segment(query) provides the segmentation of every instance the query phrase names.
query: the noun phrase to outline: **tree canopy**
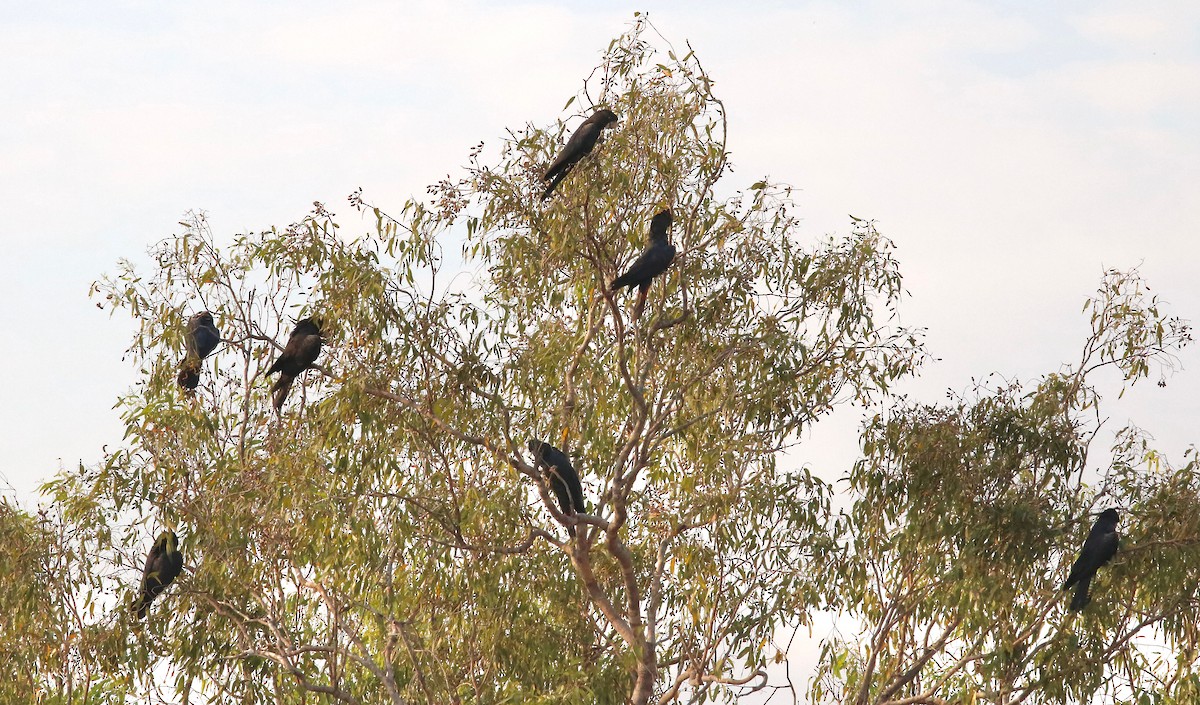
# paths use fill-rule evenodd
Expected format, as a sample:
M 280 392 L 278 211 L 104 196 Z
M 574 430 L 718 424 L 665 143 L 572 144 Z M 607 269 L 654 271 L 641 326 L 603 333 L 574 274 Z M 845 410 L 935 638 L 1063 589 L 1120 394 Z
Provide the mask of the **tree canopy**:
M 34 702 L 440 703 L 704 701 L 786 690 L 789 698 L 861 703 L 1070 702 L 1096 695 L 1173 704 L 1194 697 L 1200 489 L 1195 460 L 1173 469 L 1134 428 L 1118 434 L 1113 460 L 1099 473 L 1088 452 L 1100 428 L 1092 376 L 1116 367 L 1132 385 L 1191 339 L 1186 323 L 1161 313 L 1135 272 L 1111 272 L 1089 306 L 1093 328 L 1080 362 L 1029 386 L 1009 384 L 943 405 L 914 404 L 889 395 L 926 357 L 919 333 L 899 326 L 894 313 L 903 291 L 892 245 L 869 221 L 854 220 L 849 234 L 813 239 L 801 234 L 789 187 L 764 181 L 730 185 L 725 108 L 694 52 L 655 47 L 642 19 L 614 42 L 559 121 L 510 130 L 497 149 L 473 148 L 464 169 L 393 211 L 355 192 L 349 203 L 365 233 L 321 205 L 289 227 L 222 238 L 196 213 L 152 250 L 149 272 L 128 262 L 93 288 L 102 306 L 130 314 L 138 328 L 129 350 L 141 380 L 119 403 L 127 436 L 101 463 L 63 474 L 45 487 L 54 509 L 40 518 L 0 506 L 0 565 L 8 575 L 0 599 L 11 622 L 0 634 L 0 659 L 29 665 L 0 694 Z M 1057 589 L 1095 511 L 1111 504 L 1123 508 L 1125 545 L 1095 584 L 1095 605 L 1069 614 Z M 798 468 L 791 453 L 811 426 L 846 401 L 879 411 L 864 427 L 862 459 L 843 474 Z M 653 215 L 670 208 L 675 262 L 650 288 L 644 309 L 608 285 L 642 250 Z M 272 410 L 267 371 L 300 318 L 318 319 L 324 343 L 314 368 L 298 376 L 281 414 Z M 140 623 L 128 614 L 149 545 L 163 527 L 178 533 L 186 568 Z M 826 642 L 810 692 L 786 671 L 790 634 L 830 610 L 856 627 Z M 611 109 L 619 118 L 544 202 L 542 173 L 573 128 L 597 108 Z M 587 512 L 564 514 L 528 445 L 542 440 L 566 452 L 580 476 Z M 190 316 L 208 310 L 223 336 L 192 395 L 176 383 Z

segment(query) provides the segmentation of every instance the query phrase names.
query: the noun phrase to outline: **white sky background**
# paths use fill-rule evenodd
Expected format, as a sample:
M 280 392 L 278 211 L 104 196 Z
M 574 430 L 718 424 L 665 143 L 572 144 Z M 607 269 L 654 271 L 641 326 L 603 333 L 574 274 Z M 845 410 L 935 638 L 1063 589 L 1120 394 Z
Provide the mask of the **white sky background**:
M 929 327 L 928 343 L 938 361 L 903 389 L 918 400 L 936 401 L 992 371 L 1028 380 L 1076 359 L 1088 325 L 1080 304 L 1097 288 L 1104 268 L 1137 266 L 1175 313 L 1200 322 L 1200 3 L 1181 2 L 641 3 L 341 3 L 53 3 L 0 2 L 0 485 L 25 501 L 62 465 L 97 462 L 124 434 L 113 404 L 137 373 L 122 357 L 132 329 L 123 313 L 112 319 L 87 297 L 88 286 L 122 257 L 141 259 L 148 246 L 173 232 L 187 209 L 205 209 L 218 236 L 287 225 L 322 200 L 350 234 L 373 227 L 351 211 L 344 197 L 361 185 L 369 200 L 387 209 L 464 164 L 469 147 L 482 140 L 494 147 L 508 126 L 552 122 L 613 39 L 641 8 L 677 48 L 690 40 L 730 111 L 731 190 L 767 176 L 794 184 L 809 235 L 849 231 L 848 213 L 871 219 L 896 243 L 910 297 L 902 308 L 904 324 Z M 1189 348 L 1165 390 L 1146 382 L 1107 408 L 1114 428 L 1132 419 L 1157 437 L 1159 448 L 1177 462 L 1187 444 L 1200 441 L 1200 354 Z M 831 478 L 855 457 L 855 412 L 816 432 L 796 456 Z
M 131 330 L 123 315 L 112 320 L 85 296 L 90 282 L 173 231 L 186 209 L 206 209 L 219 236 L 283 225 L 302 217 L 314 199 L 326 202 L 349 232 L 366 229 L 344 199 L 357 186 L 381 206 L 396 205 L 464 162 L 468 148 L 482 139 L 495 146 L 505 127 L 553 120 L 636 8 L 593 9 L 590 4 L 348 3 L 334 10 L 325 2 L 250 5 L 246 3 L 20 3 L 0 0 L 0 329 L 0 474 L 24 499 L 62 464 L 93 463 L 123 435 L 113 403 L 134 381 L 135 369 L 120 360 Z M 1028 379 L 1075 358 L 1087 327 L 1079 308 L 1106 268 L 1136 265 L 1179 315 L 1200 320 L 1200 5 L 1183 3 L 1055 3 L 1053 9 L 1010 3 L 690 3 L 641 6 L 676 47 L 690 39 L 729 107 L 734 189 L 766 175 L 794 184 L 811 235 L 848 230 L 847 213 L 878 220 L 880 229 L 896 241 L 911 297 L 903 309 L 905 324 L 928 326 L 931 351 L 941 359 L 905 390 L 930 401 L 991 371 Z M 1172 458 L 1200 437 L 1200 369 L 1175 376 L 1164 391 L 1145 384 L 1112 411 L 1114 426 L 1132 418 L 1153 433 Z M 854 454 L 853 413 L 828 443 L 812 442 L 800 455 L 816 467 L 847 462 Z M 1181 361 L 1194 369 L 1198 353 L 1189 349 Z
M 992 371 L 1028 380 L 1076 359 L 1088 325 L 1080 305 L 1098 286 L 1103 268 L 1137 266 L 1175 313 L 1200 322 L 1200 5 L 1195 2 L 1063 3 L 563 3 L 326 3 L 22 3 L 0 0 L 0 491 L 32 504 L 36 487 L 63 466 L 97 463 L 124 435 L 114 404 L 138 374 L 122 357 L 132 329 L 123 313 L 112 319 L 86 296 L 89 284 L 125 257 L 141 261 L 148 246 L 173 232 L 187 209 L 205 209 L 218 237 L 289 224 L 322 200 L 348 233 L 366 232 L 374 223 L 353 213 L 344 197 L 360 185 L 371 202 L 393 208 L 465 162 L 469 147 L 482 140 L 495 147 L 506 127 L 551 122 L 637 8 L 678 48 L 689 40 L 714 79 L 730 115 L 731 191 L 767 176 L 794 184 L 808 235 L 849 231 L 848 213 L 875 220 L 896 244 L 910 298 L 901 309 L 905 325 L 928 327 L 933 363 L 903 391 L 930 403 Z M 1186 445 L 1200 441 L 1200 353 L 1189 348 L 1165 390 L 1144 382 L 1122 400 L 1105 400 L 1113 429 L 1132 419 L 1157 437 L 1159 449 L 1178 462 Z M 850 410 L 818 429 L 795 457 L 834 478 L 856 457 L 857 412 Z

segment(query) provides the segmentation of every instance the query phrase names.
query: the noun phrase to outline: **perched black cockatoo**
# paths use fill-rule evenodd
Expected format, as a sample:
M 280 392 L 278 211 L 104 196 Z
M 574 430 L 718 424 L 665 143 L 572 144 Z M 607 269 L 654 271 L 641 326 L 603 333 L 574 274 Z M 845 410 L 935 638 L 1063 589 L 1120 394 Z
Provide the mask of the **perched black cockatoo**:
M 190 317 L 185 334 L 186 355 L 181 364 L 177 378 L 177 382 L 188 391 L 195 390 L 199 382 L 199 376 L 203 359 L 213 352 L 220 342 L 220 333 L 216 327 L 211 313 L 204 311 Z
M 159 534 L 147 558 L 139 591 L 140 595 L 133 603 L 132 608 L 138 619 L 144 618 L 151 602 L 170 585 L 183 569 L 183 556 L 179 549 L 177 535 L 169 529 Z
M 545 475 L 564 515 L 573 515 L 577 513 L 586 513 L 583 497 L 583 491 L 579 476 L 566 455 L 555 447 L 540 441 L 530 441 L 527 447 L 533 455 L 536 466 L 542 468 Z M 568 525 L 568 531 L 571 536 L 575 536 L 575 527 Z
M 542 200 L 548 199 L 556 187 L 576 164 L 585 156 L 591 152 L 602 132 L 607 126 L 617 121 L 617 115 L 610 110 L 602 109 L 597 111 L 584 121 L 574 133 L 543 175 L 543 180 L 550 182 L 542 196 Z
M 305 318 L 298 322 L 281 354 L 267 371 L 267 376 L 279 371 L 280 377 L 271 389 L 273 405 L 277 413 L 280 412 L 295 378 L 314 363 L 319 355 L 322 343 L 320 327 L 312 318 Z
M 610 291 L 616 291 L 623 287 L 639 287 L 639 296 L 637 310 L 639 314 L 653 278 L 659 276 L 669 268 L 676 254 L 676 248 L 668 240 L 668 234 L 672 221 L 671 211 L 667 208 L 655 215 L 650 224 L 650 242 L 625 273 L 613 280 L 610 285 Z
M 1075 586 L 1075 593 L 1069 607 L 1073 611 L 1082 610 L 1090 601 L 1089 589 L 1091 581 L 1098 569 L 1109 561 L 1115 554 L 1119 546 L 1119 535 L 1116 529 L 1119 518 L 1118 512 L 1110 507 L 1100 514 L 1084 543 L 1079 556 L 1072 566 L 1069 576 L 1063 585 L 1063 591 Z

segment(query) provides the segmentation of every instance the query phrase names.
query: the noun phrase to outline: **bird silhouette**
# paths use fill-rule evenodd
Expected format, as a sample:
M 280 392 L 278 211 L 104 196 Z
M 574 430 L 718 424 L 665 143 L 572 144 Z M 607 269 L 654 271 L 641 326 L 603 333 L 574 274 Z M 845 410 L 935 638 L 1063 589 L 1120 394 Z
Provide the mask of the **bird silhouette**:
M 320 353 L 322 342 L 320 326 L 311 318 L 306 318 L 299 321 L 290 336 L 282 352 L 266 372 L 268 376 L 277 372 L 281 375 L 271 389 L 273 405 L 277 413 L 281 411 L 293 382 L 298 375 L 313 365 Z
M 212 314 L 207 310 L 190 316 L 185 334 L 186 355 L 180 366 L 177 381 L 183 388 L 189 391 L 195 390 L 198 385 L 203 359 L 213 352 L 220 343 L 220 332 L 215 326 Z
M 653 279 L 662 274 L 670 267 L 676 254 L 676 247 L 668 241 L 668 232 L 672 223 L 672 212 L 667 208 L 655 215 L 651 222 L 649 243 L 632 264 L 624 273 L 612 281 L 609 287 L 611 291 L 617 291 L 624 287 L 638 287 L 639 295 L 636 311 L 640 313 Z
M 602 109 L 596 111 L 580 125 L 547 169 L 542 178 L 550 182 L 542 196 L 542 200 L 548 199 L 557 186 L 583 157 L 591 152 L 604 129 L 609 125 L 617 121 L 617 116 L 610 110 Z
M 1119 546 L 1119 535 L 1116 529 L 1120 514 L 1114 509 L 1110 508 L 1100 514 L 1090 531 L 1062 589 L 1067 590 L 1074 586 L 1075 592 L 1070 604 L 1071 611 L 1081 611 L 1090 601 L 1090 584 L 1097 571 L 1114 556 Z
M 174 531 L 166 530 L 159 534 L 148 555 L 139 590 L 139 597 L 132 603 L 132 608 L 138 619 L 144 618 L 151 602 L 169 586 L 180 573 L 183 566 L 183 557 L 178 547 L 178 540 Z
M 550 483 L 551 489 L 556 498 L 562 513 L 569 516 L 578 513 L 586 513 L 583 497 L 583 491 L 579 476 L 566 455 L 558 449 L 542 441 L 530 441 L 527 446 L 534 457 L 536 466 L 543 469 L 543 474 Z M 572 537 L 576 534 L 574 526 L 567 525 L 568 532 Z

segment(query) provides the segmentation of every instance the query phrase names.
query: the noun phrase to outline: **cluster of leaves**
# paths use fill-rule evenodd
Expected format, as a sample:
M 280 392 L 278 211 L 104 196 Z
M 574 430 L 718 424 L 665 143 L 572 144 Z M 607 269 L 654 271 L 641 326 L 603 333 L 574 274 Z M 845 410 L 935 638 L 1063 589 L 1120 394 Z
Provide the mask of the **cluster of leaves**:
M 839 565 L 841 606 L 866 627 L 863 640 L 829 640 L 815 695 L 855 703 L 983 702 L 1014 705 L 1030 698 L 1039 703 L 1130 702 L 1183 703 L 1195 698 L 1198 598 L 1194 589 L 1200 576 L 1200 467 L 1191 453 L 1185 466 L 1173 470 L 1148 447 L 1145 437 L 1133 427 L 1119 431 L 1106 468 L 1098 471 L 1088 456 L 1100 428 L 1099 397 L 1090 380 L 1102 367 L 1116 367 L 1127 386 L 1174 362 L 1173 352 L 1192 341 L 1187 323 L 1163 313 L 1136 272 L 1111 271 L 1087 306 L 1093 325 L 1078 366 L 1048 376 L 1031 389 L 1017 383 L 979 389 L 969 398 L 957 397 L 943 405 L 901 405 L 865 425 L 862 456 L 848 477 L 855 502 L 848 515 L 848 550 Z M 1059 588 L 1095 512 L 1111 506 L 1123 512 L 1122 550 L 1095 582 L 1096 604 L 1079 616 L 1066 612 Z M 1165 644 L 1167 655 L 1142 639 Z
M 0 632 L 0 702 L 98 705 L 121 702 L 128 680 L 118 660 L 126 649 L 120 635 L 106 628 L 100 615 L 103 605 L 101 567 L 95 557 L 101 547 L 111 545 L 106 526 L 92 533 L 62 520 L 61 516 L 45 510 L 33 516 L 4 498 L 0 503 Z
M 863 221 L 846 237 L 804 242 L 786 188 L 761 182 L 725 198 L 715 189 L 727 171 L 724 109 L 693 53 L 657 55 L 641 21 L 612 44 L 580 99 L 616 110 L 622 121 L 543 205 L 538 170 L 555 152 L 565 125 L 514 132 L 490 165 L 476 149 L 463 179 L 436 184 L 430 202 L 410 201 L 394 216 L 352 195 L 352 206 L 375 217 L 375 232 L 349 237 L 324 207 L 285 230 L 242 235 L 220 245 L 200 215 L 155 248 L 149 276 L 128 263 L 94 289 L 104 305 L 130 312 L 139 326 L 129 353 L 144 374 L 121 403 L 128 435 L 102 465 L 63 476 L 49 487 L 67 523 L 111 540 L 94 548 L 97 588 L 112 611 L 98 623 L 112 643 L 104 666 L 134 698 L 204 697 L 248 703 L 299 702 L 310 696 L 346 702 L 611 702 L 671 699 L 687 688 L 707 699 L 763 686 L 777 624 L 806 622 L 810 606 L 832 601 L 827 584 L 805 567 L 836 550 L 827 530 L 832 488 L 810 474 L 781 472 L 777 460 L 809 424 L 843 400 L 871 400 L 924 356 L 916 335 L 889 325 L 902 286 L 889 242 Z M 641 246 L 651 214 L 670 206 L 679 256 L 639 317 L 605 285 Z M 328 343 L 317 369 L 299 384 L 282 419 L 268 409 L 264 372 L 296 318 L 319 313 Z M 186 571 L 155 605 L 144 630 L 123 614 L 154 524 L 170 525 L 181 535 Z M 583 476 L 590 512 L 563 518 L 524 448 L 530 438 L 548 439 L 571 453 Z M 211 310 L 226 341 L 206 363 L 199 393 L 185 396 L 174 383 L 188 314 Z M 568 541 L 563 522 L 578 522 L 578 539 Z

